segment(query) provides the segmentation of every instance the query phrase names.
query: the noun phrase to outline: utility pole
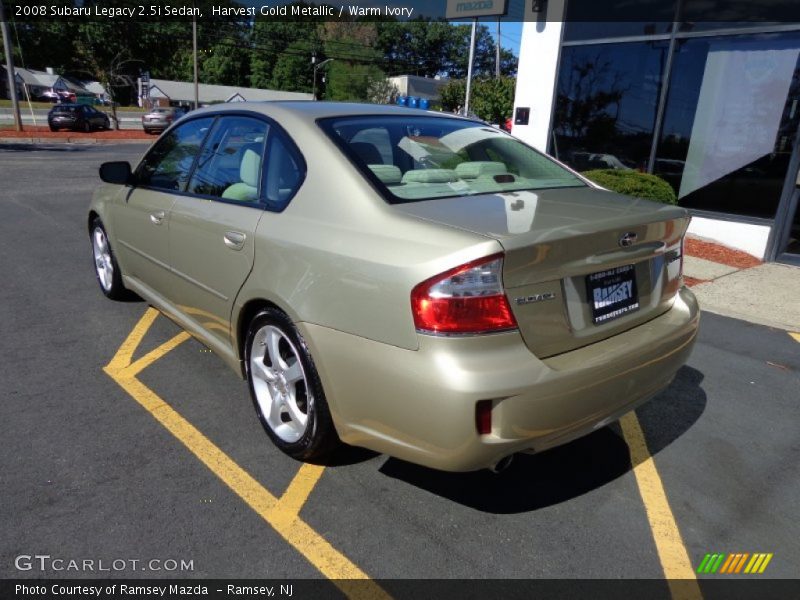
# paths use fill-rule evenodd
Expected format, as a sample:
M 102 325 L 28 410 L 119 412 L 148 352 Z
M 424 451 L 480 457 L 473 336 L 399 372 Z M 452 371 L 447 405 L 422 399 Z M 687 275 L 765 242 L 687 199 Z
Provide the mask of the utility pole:
M 465 103 L 463 111 L 464 116 L 469 116 L 469 111 L 470 99 L 474 57 L 475 43 L 476 39 L 477 17 L 475 17 L 472 24 L 468 69 L 466 85 Z
M 199 105 L 199 94 L 198 71 L 197 44 L 197 23 L 196 16 L 193 16 L 192 22 L 193 64 L 194 99 L 194 110 L 198 109 Z
M 501 27 L 501 17 L 498 15 L 497 22 L 496 50 L 496 66 L 495 75 L 496 79 L 500 79 L 500 53 L 501 45 L 500 47 L 501 33 L 500 29 Z
M 16 90 L 15 72 L 10 35 L 4 12 L 3 4 L 2 0 L 0 0 L 0 29 L 2 32 L 9 91 L 9 98 L 11 99 L 16 131 L 22 131 L 22 125 L 18 98 Z
M 313 72 L 313 76 L 312 99 L 316 101 L 317 99 L 317 94 L 316 90 L 317 84 L 317 71 L 326 64 L 336 59 L 330 58 L 325 60 L 319 63 L 316 63 L 316 55 L 312 56 Z

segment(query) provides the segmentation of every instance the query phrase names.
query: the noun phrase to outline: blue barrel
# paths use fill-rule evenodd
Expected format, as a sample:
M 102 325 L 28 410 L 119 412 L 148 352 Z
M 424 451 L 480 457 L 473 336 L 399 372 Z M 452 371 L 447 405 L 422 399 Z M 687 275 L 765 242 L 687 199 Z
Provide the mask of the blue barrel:
M 399 106 L 406 106 L 407 102 L 407 97 L 405 96 L 398 96 L 396 100 L 396 104 Z
M 429 100 L 425 98 L 421 98 L 419 101 L 419 108 L 424 110 L 428 110 L 430 105 Z
M 419 98 L 413 96 L 409 96 L 408 99 L 407 104 L 409 108 L 418 108 Z

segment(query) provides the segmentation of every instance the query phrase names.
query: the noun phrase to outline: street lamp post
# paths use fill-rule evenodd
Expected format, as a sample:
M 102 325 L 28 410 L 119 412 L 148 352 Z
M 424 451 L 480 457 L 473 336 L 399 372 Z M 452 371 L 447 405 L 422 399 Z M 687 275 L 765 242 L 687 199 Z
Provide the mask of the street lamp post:
M 10 34 L 5 17 L 2 4 L 2 0 L 0 0 L 0 29 L 2 32 L 7 74 L 9 99 L 11 100 L 16 130 L 22 131 L 22 124 L 16 88 L 15 72 Z
M 317 94 L 316 90 L 317 84 L 317 72 L 319 68 L 332 61 L 336 59 L 332 58 L 329 58 L 317 64 L 314 62 L 313 71 L 313 93 L 312 91 L 313 100 L 317 101 Z M 312 57 L 312 62 L 316 60 L 316 57 Z

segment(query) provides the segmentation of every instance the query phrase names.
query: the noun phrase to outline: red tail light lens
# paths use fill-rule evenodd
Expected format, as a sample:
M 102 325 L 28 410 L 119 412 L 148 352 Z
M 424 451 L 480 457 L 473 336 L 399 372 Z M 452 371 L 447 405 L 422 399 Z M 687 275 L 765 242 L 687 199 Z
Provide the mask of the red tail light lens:
M 477 402 L 476 407 L 476 431 L 481 435 L 491 434 L 492 430 L 492 400 L 482 400 Z
M 429 333 L 451 333 L 460 334 L 493 332 L 514 329 L 517 325 L 502 287 L 501 279 L 503 259 L 502 255 L 498 254 L 467 263 L 422 282 L 413 289 L 411 295 L 412 310 L 417 331 Z

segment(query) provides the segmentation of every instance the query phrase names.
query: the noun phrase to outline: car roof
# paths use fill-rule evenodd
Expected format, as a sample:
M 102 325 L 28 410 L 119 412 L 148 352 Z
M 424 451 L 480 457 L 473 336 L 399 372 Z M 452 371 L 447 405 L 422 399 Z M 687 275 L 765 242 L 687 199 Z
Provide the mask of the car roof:
M 390 105 L 346 102 L 334 102 L 306 100 L 291 101 L 232 102 L 205 107 L 191 113 L 195 115 L 212 112 L 235 111 L 245 110 L 262 113 L 271 117 L 290 116 L 306 120 L 315 120 L 320 118 L 346 116 L 433 116 L 440 117 L 445 116 L 469 120 L 454 114 Z

